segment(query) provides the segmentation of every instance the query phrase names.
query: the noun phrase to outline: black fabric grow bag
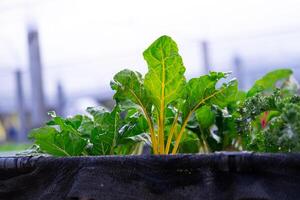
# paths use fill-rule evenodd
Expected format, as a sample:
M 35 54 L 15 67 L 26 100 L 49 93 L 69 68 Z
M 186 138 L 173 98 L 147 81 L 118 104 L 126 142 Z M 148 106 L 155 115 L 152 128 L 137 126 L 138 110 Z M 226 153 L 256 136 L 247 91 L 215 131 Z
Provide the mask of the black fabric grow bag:
M 0 157 L 0 200 L 29 200 L 44 199 L 48 200 L 83 199 L 105 200 L 110 199 L 156 199 L 168 199 L 172 200 L 181 199 L 228 200 L 245 199 L 273 200 L 300 199 L 300 154 L 262 154 L 240 153 L 214 153 L 216 154 L 196 155 L 154 156 L 147 155 L 136 156 L 76 157 L 59 158 L 49 157 Z

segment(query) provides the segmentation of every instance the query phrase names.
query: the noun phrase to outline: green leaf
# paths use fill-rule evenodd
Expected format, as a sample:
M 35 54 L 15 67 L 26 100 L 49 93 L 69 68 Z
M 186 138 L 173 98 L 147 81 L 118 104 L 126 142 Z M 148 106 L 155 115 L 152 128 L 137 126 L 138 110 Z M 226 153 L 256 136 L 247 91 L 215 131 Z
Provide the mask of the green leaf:
M 196 118 L 198 121 L 201 128 L 202 129 L 209 129 L 215 122 L 215 115 L 212 111 L 210 106 L 205 105 L 200 108 L 196 110 L 195 114 Z
M 122 124 L 122 126 L 119 131 L 119 136 L 117 140 L 118 145 L 116 149 L 116 153 L 120 155 L 133 154 L 138 154 L 142 153 L 144 144 L 147 143 L 148 145 L 152 145 L 151 143 L 151 139 L 148 133 L 148 126 L 147 122 L 145 118 L 138 110 L 134 108 L 131 108 L 122 113 L 124 120 Z
M 151 145 L 151 139 L 149 135 L 150 134 L 143 133 L 129 137 L 127 137 L 127 140 L 130 140 L 134 142 L 134 143 L 138 143 L 143 142 L 145 144 Z
M 112 89 L 116 91 L 114 95 L 114 99 L 119 103 L 123 104 L 128 102 L 129 101 L 139 106 L 146 113 L 150 111 L 152 105 L 149 99 L 149 97 L 145 90 L 143 81 L 142 77 L 140 73 L 125 69 L 121 71 L 115 75 L 111 84 Z
M 83 129 L 83 120 L 90 120 L 87 116 L 77 115 L 73 117 L 67 118 L 65 119 L 52 113 L 52 118 L 48 123 L 47 121 L 47 126 L 38 129 L 34 129 L 31 133 L 30 137 L 35 139 L 36 143 L 40 146 L 41 150 L 52 155 L 61 156 L 65 155 L 74 156 L 82 155 L 87 145 L 87 140 L 82 136 L 89 134 L 88 129 L 89 128 L 90 132 L 93 127 L 93 124 L 86 125 Z
M 148 125 L 150 134 L 151 134 L 152 143 L 155 148 L 156 144 L 156 138 L 152 119 L 151 118 L 151 111 L 152 105 L 150 97 L 148 93 L 145 89 L 142 77 L 139 73 L 128 70 L 124 70 L 114 75 L 114 81 L 111 82 L 112 89 L 116 90 L 114 97 L 118 105 L 123 105 L 122 108 L 126 107 L 130 109 L 133 107 L 132 104 L 137 106 L 140 110 L 140 112 L 144 115 Z M 130 105 L 128 107 L 128 101 Z M 124 107 L 124 103 L 126 106 Z
M 185 131 L 185 133 L 183 137 L 180 145 L 178 151 L 181 153 L 198 153 L 200 149 L 200 143 L 199 139 L 197 135 L 190 131 Z
M 182 59 L 178 52 L 177 44 L 169 36 L 163 36 L 159 38 L 146 49 L 143 54 L 144 58 L 147 62 L 148 66 L 148 72 L 145 76 L 145 87 L 150 94 L 150 97 L 158 110 L 162 112 L 168 104 L 180 97 L 183 88 L 185 84 L 185 78 L 184 76 L 185 68 L 183 64 Z
M 93 118 L 95 123 L 99 125 L 104 125 L 105 120 L 109 117 L 110 113 L 109 112 L 106 108 L 99 106 L 95 107 L 89 107 L 85 110 L 91 115 L 92 115 Z
M 253 96 L 259 92 L 264 91 L 268 92 L 272 92 L 276 87 L 276 85 L 279 81 L 283 81 L 289 79 L 289 78 L 293 73 L 293 71 L 289 69 L 277 69 L 279 70 L 275 70 L 268 73 L 260 79 L 256 81 L 252 88 L 248 91 L 247 96 L 249 97 Z
M 35 139 L 35 143 L 39 146 L 41 150 L 52 155 L 59 156 L 77 156 L 82 155 L 83 152 L 87 144 L 86 140 L 78 136 L 71 133 L 65 133 L 63 134 L 57 131 L 58 130 L 52 127 L 46 126 L 45 127 L 34 129 L 30 132 L 30 138 L 34 138 Z
M 267 128 L 263 130 L 261 135 L 264 136 L 265 151 L 274 152 L 299 152 L 300 148 L 300 106 L 298 102 L 298 104 L 292 103 L 286 103 L 282 109 L 280 115 L 273 118 L 270 121 Z
M 131 137 L 145 133 L 148 133 L 148 127 L 146 119 L 136 111 L 134 112 L 132 108 L 128 114 L 127 112 L 127 115 L 125 119 L 125 125 L 124 125 L 121 127 L 120 132 L 118 139 L 118 144 L 126 144 L 127 141 L 128 143 L 128 138 Z
M 77 130 L 79 131 L 82 136 L 86 137 L 90 137 L 91 134 L 94 127 L 94 123 L 92 119 L 90 117 L 86 116 L 82 116 L 82 120 L 80 125 Z
M 73 128 L 77 130 L 81 125 L 81 124 L 83 120 L 83 115 L 76 115 L 70 118 L 67 118 L 66 120 L 66 124 L 68 124 L 72 126 Z
M 226 77 L 227 73 L 222 73 L 212 72 L 208 75 L 205 75 L 198 78 L 194 78 L 189 81 L 184 89 L 185 93 L 184 99 L 186 99 L 185 103 L 183 105 L 182 109 L 182 113 L 183 119 L 185 119 L 189 117 L 195 110 L 207 103 L 213 99 L 214 99 L 215 102 L 220 102 L 219 100 L 222 95 L 224 96 L 222 99 L 224 100 L 225 97 L 224 95 L 228 93 L 226 84 L 220 89 L 216 89 L 216 85 L 219 80 Z
M 210 103 L 218 106 L 222 108 L 224 108 L 230 104 L 235 103 L 241 98 L 241 94 L 238 90 L 238 84 L 237 80 L 233 79 L 227 83 L 223 83 L 223 85 L 218 89 L 219 93 L 215 95 L 211 98 Z
M 117 144 L 117 139 L 119 135 L 120 124 L 120 120 L 119 111 L 118 107 L 115 107 L 112 112 L 106 111 L 104 108 L 100 107 L 96 107 L 94 108 L 90 107 L 86 110 L 94 117 L 95 127 L 92 131 L 91 136 L 90 142 L 93 144 L 92 148 L 89 150 L 92 155 L 101 155 L 114 154 L 114 150 Z
M 94 123 L 90 117 L 83 115 L 76 115 L 72 117 L 66 118 L 66 119 L 62 117 L 54 115 L 51 115 L 54 117 L 46 124 L 49 126 L 56 126 L 59 130 L 61 132 L 66 132 L 64 133 L 70 132 L 77 135 L 85 137 L 89 137 L 94 127 Z
M 215 104 L 222 107 L 231 101 L 229 96 L 236 96 L 237 89 L 237 85 L 236 81 L 232 81 L 223 84 L 221 88 L 217 89 L 216 85 L 219 80 L 226 77 L 228 73 L 215 72 L 211 72 L 209 75 L 205 75 L 198 78 L 191 79 L 187 84 L 185 88 L 185 93 L 184 97 L 185 101 L 182 107 L 182 125 L 178 137 L 176 138 L 176 142 L 172 151 L 173 154 L 176 153 L 178 147 L 185 128 L 190 118 L 195 111 L 201 107 L 205 105 L 210 105 Z
M 206 105 L 196 110 L 195 115 L 199 125 L 199 128 L 192 128 L 193 132 L 197 134 L 201 142 L 201 146 L 203 150 L 212 152 L 217 151 L 228 149 L 233 149 L 237 148 L 233 145 L 236 140 L 237 136 L 235 121 L 235 118 L 229 112 L 227 108 L 222 109 L 218 106 L 214 105 L 210 107 Z M 192 117 L 191 121 L 193 122 L 196 120 Z
M 47 124 L 49 126 L 57 126 L 57 127 L 59 130 L 59 132 L 63 132 L 67 133 L 68 132 L 72 132 L 74 134 L 80 135 L 79 131 L 76 129 L 81 125 L 76 124 L 76 120 L 78 124 L 78 118 L 82 119 L 81 116 L 75 116 L 74 118 L 70 118 L 64 119 L 63 117 L 57 116 L 53 116 L 53 118 L 45 124 Z M 80 121 L 79 123 L 81 123 Z

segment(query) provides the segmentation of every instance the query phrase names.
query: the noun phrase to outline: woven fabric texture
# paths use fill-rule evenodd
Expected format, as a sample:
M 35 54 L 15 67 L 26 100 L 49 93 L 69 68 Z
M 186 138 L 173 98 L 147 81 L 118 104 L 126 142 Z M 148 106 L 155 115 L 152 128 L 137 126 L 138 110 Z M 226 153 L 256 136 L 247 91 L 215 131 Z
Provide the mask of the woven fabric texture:
M 195 155 L 153 156 L 149 155 L 133 156 L 109 156 L 56 158 L 52 157 L 0 157 L 0 200 L 64 200 L 68 199 L 91 200 L 99 200 L 122 199 L 131 200 L 140 199 L 158 200 L 162 199 L 181 200 L 199 199 L 210 200 L 300 200 L 300 154 L 266 154 L 244 153 L 213 153 L 215 154 Z

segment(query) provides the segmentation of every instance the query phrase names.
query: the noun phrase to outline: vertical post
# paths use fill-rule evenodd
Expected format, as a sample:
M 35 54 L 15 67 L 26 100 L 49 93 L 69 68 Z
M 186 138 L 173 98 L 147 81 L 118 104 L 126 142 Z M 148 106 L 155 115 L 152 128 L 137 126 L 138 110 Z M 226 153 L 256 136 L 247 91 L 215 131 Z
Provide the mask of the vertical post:
M 202 45 L 203 59 L 204 69 L 206 74 L 209 73 L 210 69 L 209 53 L 209 45 L 207 41 L 204 41 L 200 44 Z
M 236 78 L 237 77 L 239 84 L 239 89 L 245 89 L 244 86 L 244 79 L 243 74 L 242 59 L 239 57 L 241 56 L 235 55 L 233 59 L 233 70 L 235 74 Z
M 61 116 L 64 116 L 65 99 L 65 97 L 62 85 L 60 82 L 58 82 L 57 87 L 57 114 Z
M 15 73 L 16 81 L 16 88 L 17 110 L 18 115 L 19 129 L 17 139 L 19 141 L 26 141 L 27 137 L 26 117 L 26 111 L 24 99 L 23 85 L 22 82 L 22 72 L 19 70 L 18 69 Z
M 29 29 L 28 34 L 29 60 L 30 70 L 31 86 L 32 102 L 31 100 L 32 112 L 32 123 L 33 127 L 36 127 L 41 125 L 46 118 L 45 110 L 44 95 L 43 90 L 42 69 L 40 53 L 38 31 L 35 29 Z

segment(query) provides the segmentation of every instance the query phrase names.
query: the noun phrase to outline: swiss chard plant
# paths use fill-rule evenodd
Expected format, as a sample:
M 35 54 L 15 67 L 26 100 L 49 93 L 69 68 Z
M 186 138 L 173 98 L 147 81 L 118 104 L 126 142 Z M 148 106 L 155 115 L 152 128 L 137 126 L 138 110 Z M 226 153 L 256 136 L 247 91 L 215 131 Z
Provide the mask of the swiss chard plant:
M 215 72 L 188 80 L 184 76 L 185 68 L 176 43 L 169 36 L 162 36 L 155 41 L 144 51 L 143 55 L 148 65 L 148 71 L 144 76 L 138 72 L 126 69 L 116 74 L 111 82 L 111 88 L 115 91 L 114 98 L 116 104 L 112 111 L 99 107 L 87 109 L 88 115 L 79 115 L 68 118 L 63 118 L 51 113 L 52 119 L 43 127 L 32 130 L 30 136 L 43 152 L 58 156 L 99 155 L 116 154 L 122 155 L 127 154 L 138 154 L 142 152 L 145 146 L 151 147 L 152 154 L 165 154 L 211 152 L 226 150 L 289 151 L 298 149 L 298 141 L 294 140 L 300 133 L 299 114 L 300 108 L 297 93 L 298 85 L 290 83 L 292 72 L 288 70 L 278 70 L 270 73 L 256 82 L 248 92 L 238 91 L 238 82 L 234 79 L 229 79 L 229 73 Z M 263 119 L 265 124 L 261 126 L 257 125 Z

